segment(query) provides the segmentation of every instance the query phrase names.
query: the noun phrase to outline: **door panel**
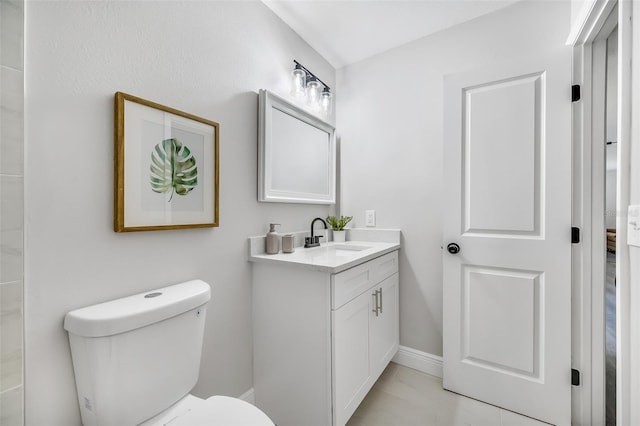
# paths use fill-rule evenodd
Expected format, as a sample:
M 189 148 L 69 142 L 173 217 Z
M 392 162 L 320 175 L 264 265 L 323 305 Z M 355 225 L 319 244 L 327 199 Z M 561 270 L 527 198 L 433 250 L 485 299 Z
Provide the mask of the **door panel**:
M 544 75 L 538 73 L 463 89 L 464 126 L 463 158 L 464 188 L 464 215 L 466 232 L 517 234 L 530 234 L 540 230 L 539 222 L 540 216 L 540 150 L 542 129 L 541 112 L 541 92 L 544 88 Z M 506 158 L 511 161 L 495 161 Z
M 370 368 L 369 350 L 370 345 L 369 332 L 370 327 L 371 295 L 369 291 L 365 292 L 336 310 L 332 311 L 332 330 L 334 342 L 333 351 L 333 412 L 334 424 L 339 425 L 345 424 L 369 390 Z
M 571 424 L 571 352 L 571 218 L 570 51 L 562 49 L 556 56 L 538 57 L 445 77 L 445 183 L 444 248 L 452 241 L 461 246 L 458 254 L 445 251 L 443 259 L 444 388 L 554 424 Z
M 370 310 L 371 338 L 371 376 L 377 378 L 386 367 L 397 351 L 399 343 L 398 321 L 399 317 L 398 306 L 398 274 L 396 273 L 373 288 L 382 290 L 379 302 L 381 308 L 377 316 L 374 309 Z
M 463 281 L 462 304 L 469 308 L 463 310 L 462 331 L 463 345 L 462 350 L 464 362 L 484 368 L 496 370 L 506 374 L 514 374 L 539 379 L 540 341 L 540 290 L 541 274 L 535 272 L 499 269 L 485 267 L 463 266 Z

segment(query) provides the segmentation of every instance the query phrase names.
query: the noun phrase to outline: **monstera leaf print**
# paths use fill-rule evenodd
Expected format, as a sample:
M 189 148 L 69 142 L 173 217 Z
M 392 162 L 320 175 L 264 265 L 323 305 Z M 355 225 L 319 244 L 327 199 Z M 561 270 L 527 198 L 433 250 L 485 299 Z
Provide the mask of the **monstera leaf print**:
M 157 193 L 165 193 L 172 192 L 168 201 L 170 202 L 174 193 L 182 196 L 186 195 L 198 185 L 197 174 L 196 160 L 187 146 L 183 145 L 178 139 L 173 138 L 166 139 L 156 145 L 151 154 L 150 177 L 150 182 L 152 190 Z

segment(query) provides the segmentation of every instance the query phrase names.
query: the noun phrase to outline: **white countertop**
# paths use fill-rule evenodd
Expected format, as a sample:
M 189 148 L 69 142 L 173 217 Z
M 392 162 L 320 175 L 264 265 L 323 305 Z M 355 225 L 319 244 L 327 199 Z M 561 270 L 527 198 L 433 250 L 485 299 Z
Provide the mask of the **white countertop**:
M 274 264 L 278 263 L 284 266 L 292 266 L 305 267 L 313 270 L 331 273 L 338 273 L 400 248 L 399 242 L 357 241 L 347 241 L 345 242 L 332 242 L 324 243 L 317 247 L 310 248 L 296 247 L 293 253 L 280 253 L 271 255 L 263 253 L 259 254 L 255 253 L 250 254 L 248 261 Z

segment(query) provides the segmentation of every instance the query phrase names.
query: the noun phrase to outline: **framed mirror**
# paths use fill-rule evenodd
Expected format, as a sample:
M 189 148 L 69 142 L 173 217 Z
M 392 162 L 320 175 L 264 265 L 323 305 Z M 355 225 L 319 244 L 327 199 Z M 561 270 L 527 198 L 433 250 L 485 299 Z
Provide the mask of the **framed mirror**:
M 264 202 L 323 204 L 335 204 L 336 165 L 335 128 L 329 124 L 268 91 L 260 90 L 259 99 L 258 200 Z

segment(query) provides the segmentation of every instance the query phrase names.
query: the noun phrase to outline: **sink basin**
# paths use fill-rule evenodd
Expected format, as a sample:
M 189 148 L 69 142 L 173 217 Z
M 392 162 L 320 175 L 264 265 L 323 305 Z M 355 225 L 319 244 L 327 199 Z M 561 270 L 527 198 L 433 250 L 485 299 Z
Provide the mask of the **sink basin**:
M 351 257 L 358 256 L 360 252 L 371 248 L 372 246 L 351 244 L 330 244 L 317 247 L 301 249 L 301 252 L 305 258 L 314 258 L 314 259 L 326 257 L 326 258 L 343 257 Z
M 367 246 L 357 245 L 337 244 L 332 246 L 332 248 L 336 250 L 355 251 L 362 251 L 370 248 L 372 247 Z

